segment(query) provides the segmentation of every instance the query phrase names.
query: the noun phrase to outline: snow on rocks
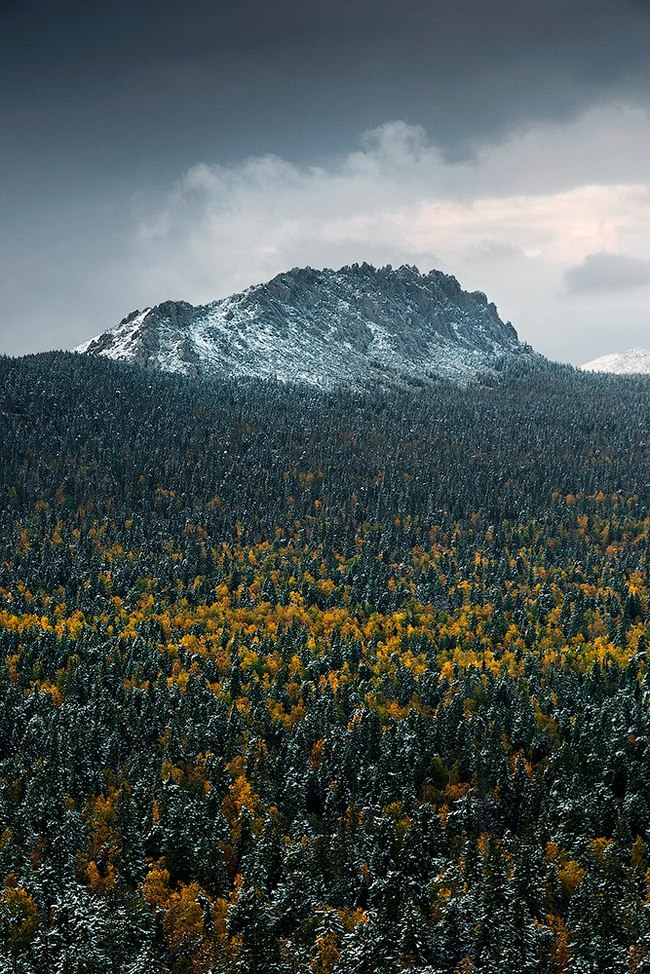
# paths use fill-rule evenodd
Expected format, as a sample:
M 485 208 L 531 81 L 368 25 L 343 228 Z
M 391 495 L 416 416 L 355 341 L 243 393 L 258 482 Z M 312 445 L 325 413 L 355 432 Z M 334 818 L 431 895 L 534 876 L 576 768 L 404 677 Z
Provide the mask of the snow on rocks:
M 328 389 L 344 384 L 360 388 L 378 384 L 402 384 L 446 377 L 463 382 L 491 369 L 505 357 L 530 350 L 520 344 L 512 324 L 504 322 L 482 292 L 464 292 L 455 278 L 435 270 L 423 275 L 413 266 L 376 268 L 366 263 L 342 267 L 339 271 L 296 268 L 241 293 L 200 307 L 181 301 L 167 301 L 151 309 L 133 312 L 115 327 L 78 347 L 76 351 L 127 361 L 149 368 L 191 375 L 247 376 L 313 384 Z

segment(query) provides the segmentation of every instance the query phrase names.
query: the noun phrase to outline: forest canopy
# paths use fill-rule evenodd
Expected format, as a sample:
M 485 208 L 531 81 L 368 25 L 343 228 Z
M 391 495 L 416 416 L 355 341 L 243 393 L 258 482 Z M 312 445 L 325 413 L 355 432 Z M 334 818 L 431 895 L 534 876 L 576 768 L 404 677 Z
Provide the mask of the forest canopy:
M 504 368 L 498 377 L 462 388 L 447 382 L 358 395 L 256 381 L 203 381 L 158 374 L 96 358 L 56 353 L 0 361 L 0 972 L 170 974 L 398 974 L 596 974 L 650 971 L 650 733 L 649 616 L 650 378 L 599 376 L 529 359 Z

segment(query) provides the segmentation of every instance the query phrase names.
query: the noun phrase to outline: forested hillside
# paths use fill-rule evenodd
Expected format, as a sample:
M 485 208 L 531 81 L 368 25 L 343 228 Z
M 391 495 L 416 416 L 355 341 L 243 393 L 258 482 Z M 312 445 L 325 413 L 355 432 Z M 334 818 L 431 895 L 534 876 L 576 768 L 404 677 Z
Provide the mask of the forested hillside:
M 255 382 L 202 381 L 149 373 L 98 358 L 52 354 L 0 362 L 0 973 L 37 974 L 397 974 L 617 974 L 650 972 L 650 709 L 648 575 L 650 468 L 650 379 L 607 377 L 522 359 L 487 384 L 461 389 L 449 383 L 365 396 Z

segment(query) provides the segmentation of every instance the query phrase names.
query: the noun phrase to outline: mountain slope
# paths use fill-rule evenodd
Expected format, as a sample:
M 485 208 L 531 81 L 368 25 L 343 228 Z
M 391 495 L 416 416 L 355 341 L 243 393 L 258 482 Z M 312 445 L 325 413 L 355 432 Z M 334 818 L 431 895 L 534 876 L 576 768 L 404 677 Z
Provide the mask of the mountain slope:
M 343 384 L 361 387 L 369 382 L 421 380 L 438 377 L 466 380 L 490 368 L 501 358 L 526 351 L 510 323 L 504 323 L 482 292 L 464 292 L 455 278 L 434 270 L 424 275 L 412 267 L 377 269 L 365 263 L 334 270 L 293 269 L 263 284 L 210 304 L 196 307 L 181 301 L 167 301 L 151 309 L 133 312 L 117 326 L 78 347 L 76 351 L 136 363 L 147 368 L 193 375 L 253 376 L 303 382 L 330 388 Z
M 584 364 L 580 367 L 586 371 L 605 372 L 621 374 L 650 374 L 650 348 L 635 347 L 624 352 L 606 355 Z

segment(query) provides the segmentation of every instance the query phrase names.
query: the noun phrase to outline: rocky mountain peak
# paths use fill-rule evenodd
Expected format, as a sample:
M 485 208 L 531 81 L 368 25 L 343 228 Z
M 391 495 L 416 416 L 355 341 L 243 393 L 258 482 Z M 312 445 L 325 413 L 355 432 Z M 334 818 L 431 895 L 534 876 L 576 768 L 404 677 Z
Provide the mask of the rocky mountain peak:
M 422 381 L 444 376 L 463 381 L 492 368 L 498 360 L 524 351 L 511 324 L 502 320 L 483 292 L 465 292 L 454 277 L 435 270 L 424 274 L 411 265 L 377 267 L 364 263 L 344 266 L 338 270 L 297 267 L 235 295 L 198 307 L 183 301 L 166 301 L 153 308 L 132 312 L 115 327 L 79 347 L 77 351 L 129 361 L 147 368 L 202 375 L 245 375 L 311 383 L 324 387 Z

